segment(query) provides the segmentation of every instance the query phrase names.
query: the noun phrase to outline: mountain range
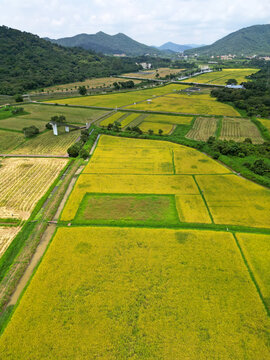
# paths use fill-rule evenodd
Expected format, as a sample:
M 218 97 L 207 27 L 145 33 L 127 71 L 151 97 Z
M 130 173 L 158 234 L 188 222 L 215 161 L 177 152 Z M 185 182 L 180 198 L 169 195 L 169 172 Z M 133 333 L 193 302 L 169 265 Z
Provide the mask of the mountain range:
M 172 42 L 168 42 L 158 47 L 157 48 L 162 51 L 164 51 L 168 50 L 174 52 L 184 52 L 184 51 L 189 49 L 196 48 L 204 46 L 205 45 L 192 44 L 188 44 L 180 45 Z
M 128 56 L 132 56 L 151 55 L 153 56 L 158 55 L 162 55 L 161 51 L 154 47 L 148 46 L 134 40 L 123 33 L 119 33 L 115 35 L 109 35 L 101 31 L 94 34 L 79 34 L 75 36 L 71 37 L 67 37 L 58 39 L 54 39 L 44 38 L 51 42 L 62 46 L 69 47 L 78 47 L 82 48 L 86 50 L 91 50 L 96 52 L 105 54 L 109 55 L 124 54 Z
M 256 25 L 241 29 L 228 35 L 217 41 L 211 45 L 200 47 L 202 48 L 189 49 L 185 51 L 185 55 L 190 55 L 194 54 L 210 56 L 211 55 L 224 55 L 229 54 L 242 55 L 270 55 L 270 24 L 264 25 Z

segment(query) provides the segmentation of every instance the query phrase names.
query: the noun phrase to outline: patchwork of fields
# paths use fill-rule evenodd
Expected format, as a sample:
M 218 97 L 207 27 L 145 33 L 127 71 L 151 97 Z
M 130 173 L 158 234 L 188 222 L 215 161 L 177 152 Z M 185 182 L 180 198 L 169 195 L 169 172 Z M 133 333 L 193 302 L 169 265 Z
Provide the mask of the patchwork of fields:
M 62 222 L 42 262 L 0 339 L 0 348 L 5 359 L 22 358 L 62 359 L 67 357 L 85 359 L 91 356 L 104 359 L 204 359 L 269 359 L 270 320 L 265 307 L 269 294 L 268 262 L 264 258 L 264 254 L 270 254 L 269 236 L 244 233 L 244 227 L 270 228 L 268 217 L 270 209 L 270 191 L 237 176 L 223 166 L 194 149 L 161 141 L 120 138 L 102 135 L 92 158 L 78 179 L 61 215 Z M 253 282 L 257 280 L 262 289 L 263 302 Z M 231 230 L 232 226 L 238 226 L 239 231 L 235 234 Z M 202 230 L 189 229 L 190 225 Z M 255 280 L 250 275 L 252 270 Z
M 234 79 L 236 80 L 238 84 L 248 81 L 246 77 L 258 71 L 258 69 L 224 69 L 221 71 L 213 72 L 200 75 L 191 78 L 183 81 L 186 82 L 193 82 L 200 83 L 204 84 L 204 83 L 216 85 L 226 85 L 226 81 L 230 79 Z

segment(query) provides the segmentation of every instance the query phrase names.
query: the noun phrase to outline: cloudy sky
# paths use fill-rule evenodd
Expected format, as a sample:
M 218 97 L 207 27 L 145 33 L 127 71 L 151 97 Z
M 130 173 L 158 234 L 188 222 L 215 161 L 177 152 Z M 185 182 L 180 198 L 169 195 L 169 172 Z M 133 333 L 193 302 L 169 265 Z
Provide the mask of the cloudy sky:
M 151 45 L 160 45 L 165 42 L 172 41 L 181 44 L 193 43 L 200 44 L 209 44 L 231 32 L 247 26 L 270 23 L 270 0 L 152 0 L 0 0 L 0 24 L 36 34 L 42 37 L 58 38 L 75 35 L 81 33 L 95 33 L 101 30 L 111 35 L 122 32 L 138 41 Z

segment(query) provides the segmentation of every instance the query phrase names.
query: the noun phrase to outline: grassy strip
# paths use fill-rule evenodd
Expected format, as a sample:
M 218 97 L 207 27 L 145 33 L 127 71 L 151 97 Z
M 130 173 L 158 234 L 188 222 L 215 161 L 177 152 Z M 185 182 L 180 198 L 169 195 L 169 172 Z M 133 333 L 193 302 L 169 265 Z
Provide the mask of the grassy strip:
M 0 130 L 5 131 L 18 133 L 22 134 L 23 132 L 23 131 L 12 129 L 4 128 L 0 127 Z M 0 124 L 1 126 L 1 121 Z
M 270 310 L 267 305 L 261 291 L 259 286 L 254 275 L 252 270 L 246 258 L 242 249 L 235 233 L 232 233 L 233 236 L 235 240 L 237 246 L 239 250 L 244 263 L 253 282 L 257 290 L 259 296 L 263 304 L 267 314 L 270 318 Z
M 217 128 L 216 130 L 215 137 L 218 139 L 220 136 L 222 128 L 222 123 L 223 119 L 221 118 L 219 118 L 217 124 Z
M 210 209 L 204 196 L 203 192 L 200 187 L 196 179 L 195 175 L 192 175 L 193 178 L 199 191 L 202 198 L 207 209 L 209 216 L 211 220 L 212 224 L 214 224 L 214 222 Z
M 268 129 L 257 119 L 251 118 L 251 120 L 259 130 L 264 140 L 269 142 L 270 140 L 270 135 Z
M 35 218 L 52 191 L 59 181 L 64 173 L 73 161 L 71 159 L 68 163 L 60 173 L 56 180 L 53 183 L 47 191 L 45 195 L 41 198 L 35 207 L 29 219 L 25 223 L 21 230 L 14 239 L 9 246 L 3 255 L 0 260 L 0 281 L 2 281 L 6 273 L 24 246 L 26 241 L 35 227 L 35 222 L 33 222 Z
M 3 224 L 1 223 L 14 224 L 18 224 L 22 221 L 20 219 L 14 218 L 0 218 L 0 223 Z

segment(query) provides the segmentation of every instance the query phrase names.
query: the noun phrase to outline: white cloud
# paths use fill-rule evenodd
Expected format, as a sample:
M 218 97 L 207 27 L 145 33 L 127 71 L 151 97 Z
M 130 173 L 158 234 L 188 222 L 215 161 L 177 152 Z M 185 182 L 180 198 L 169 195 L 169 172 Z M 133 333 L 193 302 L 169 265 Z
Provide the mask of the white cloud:
M 179 43 L 210 43 L 231 32 L 246 26 L 255 24 L 270 23 L 270 2 L 266 0 L 257 0 L 255 5 L 253 0 L 225 0 L 221 1 L 213 0 L 94 0 L 61 0 L 0 0 L 0 24 L 41 35 L 56 38 L 70 36 L 83 32 L 88 33 L 94 33 L 101 30 L 110 34 L 123 32 L 137 40 L 149 44 L 160 44 L 167 41 L 173 41 Z

